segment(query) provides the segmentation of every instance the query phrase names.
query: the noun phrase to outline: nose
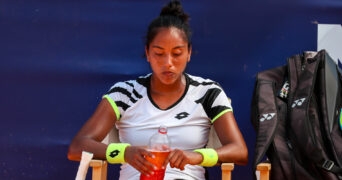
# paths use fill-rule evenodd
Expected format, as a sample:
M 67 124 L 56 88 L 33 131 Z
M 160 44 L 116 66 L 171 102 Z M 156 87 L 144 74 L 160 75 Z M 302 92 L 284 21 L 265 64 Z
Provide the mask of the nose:
M 170 67 L 171 67 L 173 63 L 172 64 L 173 58 L 171 54 L 167 54 L 169 55 L 166 55 L 164 62 L 165 66 Z

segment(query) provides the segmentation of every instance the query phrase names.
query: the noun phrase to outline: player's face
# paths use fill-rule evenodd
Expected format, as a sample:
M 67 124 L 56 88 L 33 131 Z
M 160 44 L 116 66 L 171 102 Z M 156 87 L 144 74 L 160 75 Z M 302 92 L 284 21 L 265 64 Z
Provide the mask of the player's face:
M 159 31 L 148 47 L 145 48 L 147 59 L 150 64 L 151 68 L 152 68 L 153 74 L 161 83 L 166 84 L 173 84 L 176 80 L 180 80 L 183 73 L 186 67 L 187 63 L 190 59 L 191 51 L 188 47 L 188 42 L 184 40 L 184 32 L 174 27 L 169 28 L 160 28 Z

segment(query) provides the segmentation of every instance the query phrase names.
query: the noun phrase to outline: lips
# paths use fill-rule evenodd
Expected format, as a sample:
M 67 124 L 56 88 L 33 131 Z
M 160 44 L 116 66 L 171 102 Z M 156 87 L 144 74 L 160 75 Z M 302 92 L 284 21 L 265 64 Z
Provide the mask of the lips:
M 163 74 L 166 75 L 173 75 L 174 73 L 170 71 L 164 71 Z
M 164 77 L 169 78 L 173 78 L 175 74 L 176 73 L 174 73 L 170 71 L 165 71 L 162 73 Z

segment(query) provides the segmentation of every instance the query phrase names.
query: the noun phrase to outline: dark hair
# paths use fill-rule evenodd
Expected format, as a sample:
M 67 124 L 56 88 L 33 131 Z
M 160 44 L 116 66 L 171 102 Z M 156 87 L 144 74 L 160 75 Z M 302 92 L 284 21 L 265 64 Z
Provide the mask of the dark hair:
M 175 27 L 183 31 L 184 33 L 184 37 L 183 37 L 188 43 L 188 47 L 191 47 L 191 38 L 192 34 L 191 29 L 189 23 L 190 16 L 184 12 L 181 4 L 179 0 L 171 0 L 167 5 L 163 7 L 160 13 L 159 17 L 158 17 L 151 22 L 148 28 L 146 37 L 145 41 L 145 45 L 147 48 L 158 32 L 158 29 L 161 28 L 165 27 L 167 28 L 171 27 Z

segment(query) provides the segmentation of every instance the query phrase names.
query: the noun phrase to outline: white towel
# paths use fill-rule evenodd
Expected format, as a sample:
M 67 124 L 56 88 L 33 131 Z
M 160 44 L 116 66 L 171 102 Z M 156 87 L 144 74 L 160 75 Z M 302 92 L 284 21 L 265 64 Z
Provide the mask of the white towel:
M 86 175 L 88 170 L 91 159 L 93 158 L 93 154 L 85 151 L 84 152 L 83 150 L 82 155 L 79 167 L 77 173 L 75 180 L 84 180 L 86 179 Z

